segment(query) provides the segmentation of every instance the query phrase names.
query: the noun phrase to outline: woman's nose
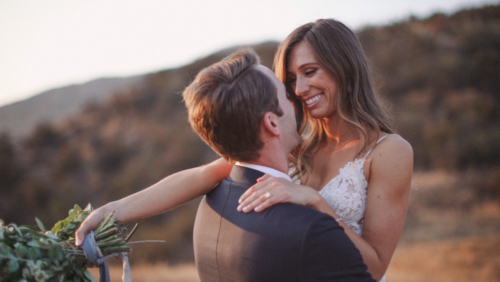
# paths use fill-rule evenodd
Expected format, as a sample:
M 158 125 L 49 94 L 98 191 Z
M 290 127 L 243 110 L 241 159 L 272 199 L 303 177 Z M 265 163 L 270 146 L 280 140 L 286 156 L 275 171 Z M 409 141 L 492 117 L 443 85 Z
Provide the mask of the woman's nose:
M 301 78 L 297 78 L 295 88 L 295 93 L 299 96 L 301 96 L 309 90 L 309 86 L 306 79 Z

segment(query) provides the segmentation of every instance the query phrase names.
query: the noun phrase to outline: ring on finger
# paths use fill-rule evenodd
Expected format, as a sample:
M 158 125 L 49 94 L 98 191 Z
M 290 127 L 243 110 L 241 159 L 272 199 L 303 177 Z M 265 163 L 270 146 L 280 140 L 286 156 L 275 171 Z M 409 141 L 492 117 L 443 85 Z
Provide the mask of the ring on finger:
M 272 195 L 268 190 L 264 195 L 265 198 L 270 198 Z

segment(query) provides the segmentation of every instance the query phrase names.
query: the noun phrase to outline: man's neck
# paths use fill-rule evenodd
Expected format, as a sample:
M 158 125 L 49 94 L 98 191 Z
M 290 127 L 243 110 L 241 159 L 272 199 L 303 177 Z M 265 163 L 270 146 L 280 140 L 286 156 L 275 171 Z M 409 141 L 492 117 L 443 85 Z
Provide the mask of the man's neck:
M 284 178 L 290 181 L 292 181 L 288 174 L 269 167 L 260 165 L 247 163 L 243 162 L 236 162 L 236 166 L 246 167 L 247 168 L 259 171 L 261 172 L 277 178 Z
M 260 156 L 257 160 L 251 161 L 246 162 L 252 164 L 264 166 L 275 169 L 284 173 L 288 175 L 288 160 L 287 155 L 284 154 L 282 150 L 269 148 L 267 150 L 265 145 L 264 148 L 258 152 Z

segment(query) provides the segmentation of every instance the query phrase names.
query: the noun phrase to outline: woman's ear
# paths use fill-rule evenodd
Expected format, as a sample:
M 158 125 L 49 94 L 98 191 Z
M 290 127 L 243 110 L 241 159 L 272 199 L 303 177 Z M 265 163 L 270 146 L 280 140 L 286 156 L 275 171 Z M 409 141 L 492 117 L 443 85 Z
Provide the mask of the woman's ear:
M 275 113 L 271 112 L 266 112 L 263 117 L 262 122 L 263 129 L 264 129 L 270 134 L 275 136 L 279 136 L 281 133 L 279 121 L 279 118 Z

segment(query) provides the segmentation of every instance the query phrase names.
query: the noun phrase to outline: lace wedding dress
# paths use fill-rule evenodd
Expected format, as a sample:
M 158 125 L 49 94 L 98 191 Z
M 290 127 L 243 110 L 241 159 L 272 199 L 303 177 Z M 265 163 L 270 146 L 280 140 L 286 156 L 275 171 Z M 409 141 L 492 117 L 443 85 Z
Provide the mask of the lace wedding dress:
M 351 228 L 356 234 L 361 235 L 363 226 L 364 215 L 366 208 L 366 200 L 368 184 L 364 174 L 364 165 L 366 157 L 372 152 L 371 148 L 363 158 L 357 158 L 353 161 L 347 163 L 344 167 L 339 170 L 339 174 L 330 180 L 319 192 L 319 193 L 335 211 L 350 229 Z M 380 143 L 387 135 L 378 140 L 376 144 Z M 386 282 L 385 276 L 379 281 Z

